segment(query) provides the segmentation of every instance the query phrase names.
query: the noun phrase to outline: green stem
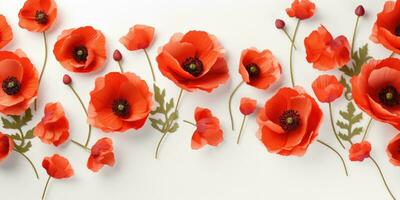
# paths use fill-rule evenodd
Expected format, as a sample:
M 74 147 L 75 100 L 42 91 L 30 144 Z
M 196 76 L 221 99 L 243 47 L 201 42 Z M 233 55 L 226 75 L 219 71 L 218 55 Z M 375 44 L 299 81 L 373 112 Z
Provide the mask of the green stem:
M 294 43 L 296 39 L 297 34 L 300 23 L 300 20 L 298 20 L 293 37 L 293 42 L 291 43 L 290 54 L 290 71 L 292 87 L 296 86 L 295 85 L 293 70 L 293 55 Z
M 343 149 L 347 149 L 346 148 L 338 136 L 335 126 L 333 116 L 332 108 L 332 104 L 330 103 L 329 103 L 329 107 L 330 119 L 331 125 L 335 136 L 337 140 L 343 148 Z
M 289 34 L 288 33 L 286 29 L 283 29 L 283 31 L 287 37 L 293 45 L 294 49 L 297 50 L 297 49 L 296 45 L 295 45 L 293 40 Z
M 348 172 L 347 169 L 346 164 L 343 158 L 339 153 L 339 152 L 332 147 L 326 143 L 320 140 L 318 140 L 316 141 L 323 145 L 327 147 L 337 154 L 341 160 L 342 163 L 345 171 L 346 176 L 348 176 Z
M 84 145 L 74 140 L 71 140 L 71 142 L 81 147 L 86 150 L 91 151 L 91 149 Z
M 232 131 L 234 131 L 234 123 L 232 110 L 231 106 L 233 97 L 234 95 L 242 85 L 244 83 L 243 81 L 234 89 L 229 98 L 229 110 L 231 123 Z
M 161 144 L 166 136 L 168 134 L 164 133 L 163 134 L 158 143 L 155 154 L 155 159 L 158 159 L 159 157 L 159 152 Z
M 237 139 L 237 144 L 241 143 L 240 142 L 240 141 L 242 134 L 243 129 L 245 121 L 246 121 L 246 115 L 244 115 L 243 118 L 241 125 L 240 131 Z
M 186 123 L 187 123 L 196 127 L 197 127 L 195 123 L 185 120 L 182 121 Z
M 388 185 L 381 169 L 378 164 L 374 158 L 370 156 L 370 158 L 373 162 L 377 168 L 380 174 L 385 186 L 391 197 L 395 200 L 396 200 L 396 199 L 390 189 Z
M 179 110 L 178 109 L 178 107 L 180 103 L 183 92 L 183 89 L 180 89 L 180 90 L 177 102 L 176 103 L 175 111 Z
M 373 119 L 374 118 L 370 118 L 370 119 L 366 128 L 365 132 L 363 136 L 362 141 L 364 141 L 368 133 L 368 131 L 372 123 Z
M 357 17 L 356 23 L 355 25 L 352 38 L 351 50 L 351 54 L 352 56 L 354 52 L 354 48 L 355 42 L 356 33 L 358 26 L 360 17 L 358 15 Z
M 15 149 L 14 150 L 24 157 L 30 164 L 34 171 L 37 178 L 38 180 L 39 178 L 38 172 L 37 170 L 33 163 L 29 158 L 30 157 L 28 157 L 23 153 Z
M 48 185 L 50 181 L 51 177 L 49 176 L 47 180 L 42 194 L 42 198 L 40 199 L 44 200 L 45 198 L 46 193 L 48 186 Z
M 25 144 L 25 137 L 23 132 L 20 126 L 18 129 L 21 139 L 21 143 L 20 146 L 24 146 Z
M 45 69 L 47 64 L 48 54 L 48 47 L 47 43 L 46 34 L 47 33 L 43 32 L 44 46 L 45 49 L 44 60 L 43 64 L 39 78 L 39 83 L 40 85 Z M 34 108 L 36 112 L 37 109 L 37 99 L 35 99 L 34 104 Z
M 392 57 L 397 53 L 393 52 L 392 52 L 389 57 L 390 58 Z
M 121 62 L 121 61 L 119 61 L 117 62 L 121 73 L 125 73 L 124 72 Z
M 143 49 L 144 51 L 148 62 L 151 70 L 153 81 L 154 82 L 156 82 L 155 74 L 152 63 L 148 54 L 147 50 L 145 49 Z

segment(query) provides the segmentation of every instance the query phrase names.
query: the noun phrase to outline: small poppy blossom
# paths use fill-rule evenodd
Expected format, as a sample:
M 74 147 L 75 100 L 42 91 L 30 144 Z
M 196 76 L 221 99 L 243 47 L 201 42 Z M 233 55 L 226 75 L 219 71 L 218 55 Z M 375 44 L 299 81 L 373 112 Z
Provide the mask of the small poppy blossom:
M 1 161 L 7 158 L 8 156 L 12 151 L 14 147 L 14 143 L 12 139 L 8 136 L 0 132 L 0 161 Z
M 102 138 L 95 143 L 91 149 L 90 157 L 89 158 L 87 164 L 88 169 L 92 170 L 93 172 L 97 172 L 105 165 L 107 165 L 111 167 L 114 166 L 115 162 L 115 158 L 113 150 L 113 143 L 111 139 L 109 138 Z
M 295 17 L 299 19 L 300 20 L 302 20 L 310 18 L 314 15 L 315 9 L 315 4 L 312 2 L 308 0 L 294 0 L 290 8 L 287 8 L 286 11 L 289 17 Z
M 55 154 L 50 157 L 45 157 L 43 161 L 42 162 L 42 166 L 46 171 L 49 176 L 56 179 L 63 179 L 72 177 L 74 174 L 72 167 L 69 162 L 66 158 L 57 154 Z
M 334 39 L 325 27 L 321 25 L 318 29 L 312 32 L 309 36 L 305 38 L 304 42 L 306 50 L 307 56 L 306 58 L 309 63 L 312 63 L 314 68 L 322 71 L 331 70 L 343 66 L 350 61 L 350 46 L 348 41 L 346 37 L 342 35 L 339 36 Z
M 369 142 L 365 141 L 362 141 L 364 142 L 353 144 L 351 147 L 349 151 L 349 159 L 352 161 L 358 161 L 360 162 L 364 160 L 365 159 L 370 157 L 371 148 L 371 144 Z
M 334 101 L 338 98 L 343 94 L 344 86 L 339 82 L 335 76 L 329 75 L 320 75 L 312 84 L 312 88 L 316 96 L 320 102 L 326 103 L 330 103 Z
M 274 56 L 271 51 L 267 50 L 260 52 L 254 48 L 249 48 L 251 49 L 246 49 L 242 52 L 240 61 L 239 72 L 241 74 L 243 81 L 250 85 L 259 89 L 266 89 L 270 87 L 270 85 L 274 83 L 280 78 L 282 71 L 281 65 L 279 64 L 277 60 Z
M 84 27 L 76 28 L 63 31 L 61 35 L 59 36 L 54 48 L 53 52 L 56 58 L 64 68 L 72 72 L 81 73 L 86 73 L 96 71 L 100 69 L 104 66 L 106 59 L 106 39 L 101 31 L 97 30 L 90 26 L 86 26 Z
M 400 130 L 400 114 L 398 110 L 400 107 L 400 82 L 398 77 L 400 76 L 400 60 L 396 58 L 388 58 L 383 60 L 373 60 L 363 65 L 363 66 L 359 75 L 355 76 L 351 79 L 352 91 L 352 95 L 356 104 L 371 117 L 379 121 L 390 124 L 399 130 Z
M 149 26 L 145 25 L 136 25 L 132 27 L 131 27 L 127 35 L 122 37 L 119 41 L 129 50 L 132 51 L 148 48 L 152 42 L 154 38 L 154 34 L 155 30 L 154 27 Z
M 205 108 L 197 107 L 195 111 L 196 129 L 192 137 L 191 146 L 191 148 L 196 150 L 201 148 L 207 144 L 213 146 L 218 146 L 223 140 L 223 132 L 220 127 L 220 124 L 219 119 L 212 115 L 212 113 L 209 109 Z
M 374 42 L 383 45 L 387 49 L 396 53 L 396 54 L 400 54 L 400 25 L 398 20 L 397 20 L 400 16 L 400 1 L 386 1 L 383 10 L 377 14 L 377 18 L 372 30 L 372 35 L 371 33 L 370 39 Z
M 11 27 L 7 22 L 5 17 L 2 15 L 0 15 L 0 49 L 7 45 L 13 38 L 13 33 Z
M 185 90 L 191 92 L 197 89 L 210 92 L 221 84 L 225 83 L 229 78 L 227 63 L 222 46 L 218 42 L 215 36 L 203 31 L 190 31 L 185 34 L 178 33 L 173 36 L 168 43 L 161 48 L 158 56 L 157 57 L 158 66 L 162 74 L 175 83 L 176 85 Z
M 0 91 L 0 113 L 8 115 L 19 115 L 29 108 L 30 104 L 36 99 L 38 90 L 38 74 L 35 68 L 31 62 L 21 50 L 17 50 L 16 53 L 7 51 L 0 51 L 0 81 L 2 88 Z
M 386 150 L 387 154 L 389 158 L 389 161 L 395 166 L 400 166 L 400 134 L 396 136 L 389 142 L 389 143 Z
M 240 103 L 240 112 L 244 115 L 248 115 L 252 114 L 256 110 L 257 102 L 256 100 L 250 98 L 242 97 Z
M 317 138 L 320 125 L 323 117 L 323 113 L 313 98 L 307 94 L 300 88 L 281 88 L 271 99 L 267 100 L 264 107 L 259 111 L 257 119 L 259 128 L 257 136 L 265 146 L 269 152 L 279 154 L 285 156 L 301 156 L 305 154 L 310 144 Z
M 55 22 L 57 17 L 57 6 L 54 0 L 27 0 L 22 8 L 19 12 L 18 17 L 19 15 L 19 26 L 29 31 L 36 32 L 44 32 L 48 30 Z
M 132 73 L 123 73 L 111 72 L 102 77 L 97 78 L 95 82 L 95 89 L 89 94 L 91 95 L 88 113 L 88 122 L 92 125 L 106 132 L 124 132 L 130 129 L 140 129 L 145 123 L 153 106 L 152 94 L 149 90 L 146 82 L 136 75 Z
M 64 143 L 69 137 L 69 124 L 68 120 L 65 115 L 64 110 L 61 104 L 57 102 L 58 103 L 50 103 L 46 104 L 44 112 L 44 116 L 34 129 L 34 135 L 40 138 L 42 142 L 47 144 L 51 144 L 55 146 L 58 146 Z

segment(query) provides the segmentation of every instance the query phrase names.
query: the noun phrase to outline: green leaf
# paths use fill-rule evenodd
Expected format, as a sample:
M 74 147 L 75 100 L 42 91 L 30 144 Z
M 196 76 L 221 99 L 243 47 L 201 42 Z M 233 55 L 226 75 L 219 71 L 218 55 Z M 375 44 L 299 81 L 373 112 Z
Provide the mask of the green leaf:
M 21 141 L 22 139 L 19 134 L 12 134 L 14 135 L 9 135 L 10 138 L 14 140 Z
M 338 112 L 344 120 L 343 121 L 339 120 L 337 120 L 336 125 L 343 131 L 339 131 L 338 135 L 341 140 L 346 141 L 350 143 L 352 143 L 352 138 L 358 135 L 360 135 L 363 129 L 361 125 L 361 127 L 356 127 L 358 123 L 360 123 L 363 118 L 363 113 L 361 112 L 357 114 L 356 113 L 356 109 L 352 101 L 349 101 L 347 105 L 347 106 L 346 110 L 342 110 Z
M 345 90 L 344 95 L 347 100 L 350 101 L 353 99 L 352 94 L 352 90 L 350 84 L 349 85 L 345 77 L 342 74 L 340 81 L 340 83 L 344 86 Z
M 17 129 L 19 128 L 19 124 L 15 122 L 11 122 L 11 121 L 3 117 L 1 117 L 2 122 L 3 124 L 3 128 L 8 129 Z
M 16 151 L 23 153 L 25 153 L 29 151 L 32 146 L 31 142 L 30 141 L 24 146 L 18 146 L 16 145 L 15 147 Z
M 34 128 L 33 128 L 28 131 L 26 133 L 24 138 L 27 139 L 33 139 L 35 137 L 34 132 Z
M 32 115 L 31 109 L 30 108 L 26 110 L 24 115 L 21 120 L 21 126 L 27 125 L 27 123 L 31 121 L 33 116 Z
M 348 76 L 351 77 L 358 75 L 361 71 L 363 65 L 369 61 L 372 57 L 368 55 L 368 44 L 366 44 L 360 48 L 351 55 L 352 61 L 352 67 L 346 65 L 340 68 L 340 72 L 341 71 Z

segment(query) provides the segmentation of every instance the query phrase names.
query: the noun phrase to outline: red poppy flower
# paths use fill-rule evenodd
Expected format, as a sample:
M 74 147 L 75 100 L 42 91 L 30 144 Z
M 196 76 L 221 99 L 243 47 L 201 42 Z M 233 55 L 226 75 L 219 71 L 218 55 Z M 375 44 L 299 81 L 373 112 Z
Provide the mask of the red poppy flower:
M 10 153 L 13 149 L 14 147 L 14 143 L 12 139 L 8 136 L 0 132 L 0 161 L 1 161 L 7 158 Z
M 381 44 L 386 48 L 398 54 L 400 53 L 400 25 L 399 21 L 400 13 L 400 1 L 387 1 L 384 6 L 383 11 L 377 14 L 377 19 L 372 30 L 372 34 L 370 38 L 373 42 Z
M 294 0 L 290 8 L 287 8 L 286 11 L 289 17 L 295 17 L 301 20 L 307 19 L 312 17 L 314 15 L 315 9 L 315 4 L 311 2 L 308 0 Z
M 395 58 L 388 58 L 380 61 L 371 61 L 363 66 L 360 74 L 352 78 L 351 82 L 352 86 L 352 94 L 355 102 L 362 110 L 375 119 L 382 122 L 388 123 L 400 130 L 400 87 L 400 60 Z
M 307 56 L 306 58 L 309 63 L 313 63 L 313 67 L 320 70 L 329 70 L 341 67 L 346 64 L 350 61 L 350 46 L 348 41 L 346 37 L 342 35 L 337 37 L 336 36 L 335 40 L 325 27 L 321 25 L 318 29 L 312 32 L 309 36 L 305 38 L 304 42 L 306 50 Z
M 104 165 L 107 165 L 111 167 L 115 165 L 115 159 L 113 149 L 113 144 L 111 139 L 109 138 L 103 138 L 99 140 L 95 143 L 95 144 L 91 149 L 91 153 L 87 163 L 87 167 L 94 172 L 98 172 Z
M 344 88 L 344 86 L 339 82 L 335 76 L 329 75 L 320 75 L 312 84 L 312 88 L 319 101 L 325 103 L 330 103 L 334 101 L 342 95 Z
M 0 81 L 2 88 L 0 91 L 0 113 L 8 115 L 19 115 L 23 113 L 37 97 L 38 85 L 38 74 L 35 68 L 31 62 L 21 50 L 17 50 L 16 52 L 0 51 Z
M 192 149 L 196 149 L 196 150 L 201 148 L 207 144 L 213 146 L 218 146 L 223 140 L 223 132 L 220 127 L 220 123 L 218 118 L 214 117 L 209 109 L 198 107 L 197 107 L 195 111 L 195 115 L 196 125 L 197 128 L 192 137 L 191 145 Z
M 133 51 L 141 49 L 145 49 L 149 47 L 152 42 L 154 38 L 154 27 L 149 26 L 145 25 L 136 25 L 132 27 L 131 27 L 127 35 L 122 37 L 119 41 L 125 46 L 128 50 Z
M 252 114 L 256 110 L 257 102 L 256 100 L 249 98 L 244 97 L 244 98 L 241 99 L 240 104 L 240 112 L 244 115 L 248 115 Z
M 5 17 L 2 15 L 0 15 L 0 49 L 7 45 L 13 38 L 13 34 L 12 30 L 10 26 L 7 22 Z
M 300 88 L 282 88 L 270 99 L 266 102 L 264 107 L 259 111 L 257 121 L 259 125 L 258 137 L 268 150 L 269 152 L 287 156 L 293 155 L 298 156 L 304 155 L 310 144 L 315 140 L 318 135 L 319 128 L 322 121 L 323 113 L 314 99 L 307 94 Z
M 396 136 L 390 141 L 390 142 L 387 147 L 386 151 L 389 158 L 389 161 L 395 166 L 400 166 L 400 134 Z
M 29 31 L 38 32 L 45 32 L 55 23 L 57 15 L 57 6 L 54 0 L 27 0 L 22 8 L 19 12 L 18 17 L 19 15 L 19 26 Z
M 188 91 L 193 91 L 198 89 L 210 92 L 221 84 L 225 83 L 229 78 L 227 63 L 223 53 L 223 48 L 218 42 L 215 36 L 209 34 L 203 31 L 190 31 L 184 35 L 180 34 L 175 34 L 166 45 L 160 49 L 160 53 L 157 57 L 158 66 L 163 75 L 167 77 L 181 88 Z
M 94 90 L 90 94 L 91 98 L 90 100 L 88 122 L 95 127 L 99 128 L 106 132 L 116 131 L 117 132 L 124 132 L 130 129 L 139 129 L 144 125 L 151 110 L 153 102 L 152 99 L 152 93 L 150 92 L 146 82 L 136 75 L 132 73 L 123 73 L 111 72 L 104 76 L 96 79 Z
M 282 72 L 281 66 L 277 60 L 274 56 L 271 51 L 267 50 L 260 52 L 256 48 L 251 48 L 243 51 L 242 52 L 240 61 L 239 72 L 241 74 L 243 81 L 252 86 L 261 89 L 266 89 L 270 87 L 270 85 L 277 81 L 279 79 Z
M 74 174 L 74 172 L 68 160 L 62 156 L 61 156 L 57 154 L 52 155 L 54 156 L 49 157 L 45 157 L 42 163 L 42 167 L 44 168 L 49 176 L 56 179 L 63 179 L 72 177 Z
M 42 119 L 34 129 L 34 135 L 40 138 L 42 142 L 56 146 L 63 144 L 69 137 L 69 124 L 68 120 L 65 115 L 63 107 L 60 103 L 49 103 L 45 105 L 44 116 Z
M 64 68 L 72 72 L 82 73 L 86 73 L 96 71 L 102 68 L 106 60 L 106 52 L 105 43 L 106 41 L 104 36 L 101 31 L 97 30 L 90 26 L 89 26 L 66 30 L 58 37 L 58 40 L 55 45 L 53 52 L 56 58 Z
M 351 147 L 349 151 L 349 159 L 352 161 L 362 161 L 365 159 L 370 157 L 371 148 L 371 144 L 369 142 L 365 141 L 362 141 L 364 142 L 353 144 Z

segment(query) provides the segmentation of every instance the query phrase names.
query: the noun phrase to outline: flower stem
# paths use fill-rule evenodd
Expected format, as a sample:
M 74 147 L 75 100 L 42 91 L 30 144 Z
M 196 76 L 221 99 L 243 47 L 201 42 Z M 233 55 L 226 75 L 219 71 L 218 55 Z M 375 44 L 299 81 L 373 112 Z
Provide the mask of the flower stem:
M 86 150 L 91 151 L 91 149 L 84 145 L 74 140 L 71 140 L 71 142 L 81 147 Z
M 240 131 L 237 139 L 237 144 L 241 143 L 240 142 L 240 141 L 242 134 L 243 129 L 245 121 L 246 121 L 246 115 L 243 115 L 243 119 L 241 125 Z
M 183 89 L 180 89 L 180 90 L 176 104 L 175 111 L 179 110 L 178 109 L 178 107 L 180 103 L 183 92 Z
M 363 136 L 362 141 L 364 141 L 368 133 L 368 131 L 372 123 L 373 119 L 374 118 L 370 118 L 370 119 L 366 128 L 365 132 Z
M 30 164 L 34 171 L 37 179 L 39 179 L 38 171 L 37 170 L 33 163 L 29 158 L 30 157 L 28 157 L 23 153 L 19 151 L 14 149 L 14 150 L 24 157 Z
M 346 176 L 348 176 L 348 172 L 347 169 L 346 164 L 343 158 L 339 153 L 339 152 L 332 147 L 326 143 L 320 140 L 318 140 L 316 141 L 323 145 L 327 147 L 337 154 L 341 160 L 342 163 L 345 171 Z
M 354 29 L 352 38 L 351 51 L 351 56 L 353 55 L 354 51 L 355 40 L 356 32 L 358 27 L 360 16 L 357 16 L 356 23 Z
M 234 95 L 242 85 L 244 83 L 243 81 L 234 89 L 229 98 L 229 110 L 231 123 L 232 131 L 234 131 L 234 123 L 232 110 L 231 106 L 233 97 Z
M 300 23 L 300 21 L 299 19 L 296 25 L 295 31 L 293 35 L 293 40 L 292 38 L 293 42 L 291 43 L 290 54 L 290 71 L 292 87 L 296 86 L 295 85 L 293 70 L 293 55 L 294 43 L 296 39 L 297 34 Z
M 332 108 L 332 103 L 329 103 L 329 104 L 330 120 L 333 131 L 336 138 L 340 144 L 343 148 L 343 149 L 347 149 L 346 148 L 338 136 L 335 126 L 333 117 Z
M 396 200 L 396 199 L 390 189 L 386 181 L 382 171 L 378 164 L 374 158 L 370 156 L 370 158 L 373 162 L 377 168 L 385 185 L 385 186 L 391 197 L 395 200 Z
M 44 60 L 43 64 L 39 78 L 39 84 L 40 84 L 46 67 L 48 56 L 48 47 L 47 43 L 46 34 L 47 33 L 43 32 L 44 47 L 45 49 Z M 34 108 L 36 112 L 37 109 L 37 99 L 35 99 L 34 104 Z
M 48 186 L 48 185 L 50 181 L 51 177 L 49 176 L 47 180 L 42 194 L 42 198 L 40 199 L 44 200 L 45 198 L 46 193 Z
M 161 144 L 166 136 L 167 134 L 168 133 L 163 133 L 163 134 L 158 143 L 155 154 L 155 159 L 158 159 L 159 157 L 159 152 Z
M 117 62 L 121 73 L 125 73 L 124 72 L 121 62 L 121 61 L 119 61 Z
M 289 34 L 288 33 L 286 29 L 283 29 L 283 31 L 287 37 L 291 42 L 292 43 L 295 50 L 297 50 L 297 49 L 296 45 L 295 45 L 293 40 Z
M 188 124 L 192 125 L 196 127 L 196 124 L 192 122 L 185 120 L 182 121 Z
M 154 82 L 156 82 L 155 74 L 152 63 L 148 54 L 147 50 L 145 49 L 143 49 L 144 51 L 148 62 L 151 70 L 153 81 Z

